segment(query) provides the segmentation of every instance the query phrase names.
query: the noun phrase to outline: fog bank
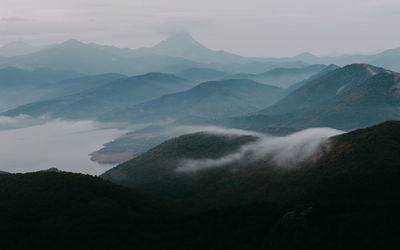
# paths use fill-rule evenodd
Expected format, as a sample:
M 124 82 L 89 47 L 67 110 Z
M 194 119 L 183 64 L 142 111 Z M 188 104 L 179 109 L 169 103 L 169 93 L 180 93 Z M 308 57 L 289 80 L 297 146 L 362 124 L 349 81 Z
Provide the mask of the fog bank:
M 253 162 L 262 159 L 266 159 L 270 160 L 280 167 L 291 168 L 310 160 L 314 157 L 318 155 L 322 146 L 328 142 L 328 138 L 345 132 L 339 130 L 328 128 L 311 128 L 286 136 L 279 137 L 256 134 L 260 138 L 256 142 L 247 144 L 243 146 L 236 152 L 217 159 L 202 159 L 198 160 L 188 159 L 183 159 L 176 170 L 178 172 L 193 172 L 220 167 L 235 163 L 239 161 Z M 214 133 L 218 133 L 218 131 L 214 131 Z

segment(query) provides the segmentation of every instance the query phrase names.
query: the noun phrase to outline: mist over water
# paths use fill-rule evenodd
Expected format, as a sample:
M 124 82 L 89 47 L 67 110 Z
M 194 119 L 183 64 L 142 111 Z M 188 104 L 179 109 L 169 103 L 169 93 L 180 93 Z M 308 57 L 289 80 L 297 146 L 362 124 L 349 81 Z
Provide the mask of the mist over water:
M 0 171 L 5 171 L 13 173 L 21 173 L 42 170 L 54 167 L 64 171 L 84 173 L 94 175 L 100 174 L 114 166 L 111 165 L 103 165 L 90 161 L 90 157 L 88 154 L 101 148 L 102 144 L 113 139 L 125 133 L 127 131 L 105 128 L 101 124 L 91 121 L 65 121 L 55 120 L 49 121 L 39 120 L 35 120 L 25 117 L 10 118 L 6 117 L 0 117 L 0 158 L 2 162 L 0 166 Z
M 308 161 L 316 157 L 321 150 L 322 146 L 327 143 L 330 137 L 344 133 L 344 131 L 328 128 L 311 128 L 285 136 L 277 137 L 257 134 L 258 140 L 255 142 L 244 145 L 236 152 L 217 159 L 182 159 L 180 166 L 175 170 L 178 172 L 188 173 L 226 166 L 244 160 L 247 162 L 252 162 L 263 159 L 268 159 L 278 166 L 286 168 L 292 168 L 300 164 Z M 220 129 L 212 132 L 215 133 L 222 133 L 223 134 L 236 132 L 235 135 L 247 135 L 247 133 L 243 133 L 239 130 L 235 131 L 224 131 Z

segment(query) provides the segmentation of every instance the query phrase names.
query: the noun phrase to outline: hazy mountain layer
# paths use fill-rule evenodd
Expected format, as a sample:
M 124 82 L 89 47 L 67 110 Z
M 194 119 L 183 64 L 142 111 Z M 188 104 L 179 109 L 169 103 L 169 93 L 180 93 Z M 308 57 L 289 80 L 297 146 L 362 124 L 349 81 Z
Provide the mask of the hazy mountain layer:
M 313 65 L 300 68 L 278 68 L 272 69 L 266 72 L 258 74 L 236 74 L 227 78 L 234 79 L 248 79 L 256 81 L 262 83 L 275 86 L 282 88 L 286 88 L 291 85 L 306 79 L 319 72 L 324 69 L 327 65 Z
M 176 74 L 177 75 L 183 78 L 196 82 L 203 82 L 215 80 L 220 80 L 228 76 L 228 73 L 221 71 L 213 69 L 207 68 L 191 68 L 184 70 Z
M 171 93 L 188 89 L 194 85 L 191 82 L 173 75 L 158 73 L 150 73 L 148 74 L 118 79 L 93 90 L 85 91 L 77 94 L 24 105 L 12 110 L 5 112 L 4 115 L 13 116 L 24 114 L 35 116 L 48 115 L 55 117 L 69 118 L 74 119 L 94 119 L 103 114 L 111 111 L 116 108 L 120 108 L 154 99 L 164 94 Z
M 44 68 L 38 69 L 31 71 L 10 67 L 0 69 L 0 87 L 1 91 L 0 93 L 2 109 L 8 108 L 38 100 L 45 92 L 42 90 L 36 90 L 41 86 L 47 84 L 51 84 L 58 81 L 74 78 L 83 76 L 82 74 L 69 71 L 61 71 Z
M 51 46 L 33 46 L 24 42 L 20 41 L 16 41 L 7 44 L 0 48 L 0 56 L 4 56 L 9 57 L 18 56 L 33 53 L 47 48 Z
M 349 89 L 353 87 L 380 72 L 384 69 L 369 65 L 355 64 L 353 65 L 349 65 L 331 72 L 315 79 L 294 91 L 286 97 L 267 109 L 260 111 L 260 114 L 270 115 L 283 114 L 297 110 L 317 105 L 337 96 L 340 92 L 346 88 Z
M 108 120 L 116 120 L 136 122 L 163 121 L 182 118 L 186 116 L 192 116 L 207 117 L 211 118 L 233 116 L 254 112 L 263 107 L 267 107 L 279 99 L 280 94 L 282 90 L 276 87 L 262 84 L 249 80 L 238 79 L 238 80 L 215 81 L 202 83 L 192 89 L 182 92 L 166 95 L 151 101 L 118 111 L 114 111 L 101 118 Z
M 154 71 L 163 71 L 168 68 L 184 69 L 188 67 L 195 67 L 199 65 L 182 58 L 160 56 L 151 54 L 143 56 L 138 56 L 134 55 L 128 56 L 129 54 L 125 53 L 125 49 L 115 49 L 116 51 L 104 48 L 104 47 L 91 44 L 87 44 L 74 40 L 70 40 L 58 45 L 33 53 L 4 59 L 0 61 L 0 67 L 17 65 L 23 67 L 34 68 L 43 67 L 61 70 L 67 70 L 79 72 L 87 74 L 100 74 L 113 72 L 118 73 L 131 75 L 136 74 L 142 74 Z

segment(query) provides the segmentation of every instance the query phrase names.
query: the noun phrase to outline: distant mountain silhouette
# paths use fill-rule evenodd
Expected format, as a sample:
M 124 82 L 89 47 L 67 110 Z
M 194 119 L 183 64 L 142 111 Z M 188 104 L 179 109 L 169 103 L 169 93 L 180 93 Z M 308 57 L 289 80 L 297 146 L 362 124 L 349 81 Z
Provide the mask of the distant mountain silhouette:
M 75 71 L 87 74 L 99 74 L 112 72 L 132 75 L 133 74 L 147 73 L 153 71 L 163 71 L 165 68 L 174 66 L 178 68 L 185 66 L 185 68 L 189 66 L 195 67 L 199 64 L 180 58 L 173 58 L 156 55 L 139 56 L 135 51 L 127 49 L 130 53 L 126 53 L 126 49 L 121 49 L 91 44 L 86 44 L 76 40 L 69 40 L 62 43 L 40 51 L 26 55 L 23 55 L 6 59 L 0 60 L 0 66 L 11 66 L 16 65 L 33 68 L 42 67 L 51 68 L 61 70 L 68 70 Z
M 324 69 L 327 65 L 312 65 L 308 66 L 299 68 L 275 68 L 260 74 L 237 74 L 232 76 L 228 76 L 227 78 L 236 79 L 248 79 L 282 88 L 286 88 L 296 83 L 306 79 L 319 72 Z
M 143 48 L 139 50 L 149 53 L 166 56 L 173 57 L 180 57 L 188 59 L 196 62 L 208 64 L 209 63 L 225 64 L 236 63 L 240 63 L 245 61 L 245 58 L 234 54 L 223 51 L 217 51 L 209 49 L 204 46 L 195 40 L 189 33 L 183 32 L 179 32 L 169 37 L 165 40 L 152 47 L 148 48 Z
M 0 56 L 4 56 L 9 57 L 18 56 L 33 53 L 47 48 L 51 46 L 33 46 L 29 44 L 22 41 L 16 41 L 4 45 L 4 46 L 0 48 Z

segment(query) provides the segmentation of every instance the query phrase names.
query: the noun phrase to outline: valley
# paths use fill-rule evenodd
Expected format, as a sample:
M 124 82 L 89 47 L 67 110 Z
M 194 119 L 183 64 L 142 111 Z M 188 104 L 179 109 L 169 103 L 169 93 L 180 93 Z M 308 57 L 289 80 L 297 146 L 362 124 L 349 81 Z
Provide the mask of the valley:
M 119 0 L 114 3 L 89 1 L 47 2 L 40 0 L 34 5 L 24 0 L 16 7 L 9 0 L 3 6 L 14 6 L 12 12 L 0 7 L 0 245 L 2 250 L 47 249 L 75 250 L 98 249 L 250 250 L 267 249 L 276 250 L 399 249 L 400 215 L 400 52 L 398 34 L 387 22 L 398 23 L 395 4 L 382 5 L 383 1 L 370 1 L 364 4 L 339 1 L 322 4 L 313 0 L 308 3 L 268 1 L 229 2 L 223 5 L 219 2 L 129 1 Z M 24 10 L 27 18 L 18 17 Z

